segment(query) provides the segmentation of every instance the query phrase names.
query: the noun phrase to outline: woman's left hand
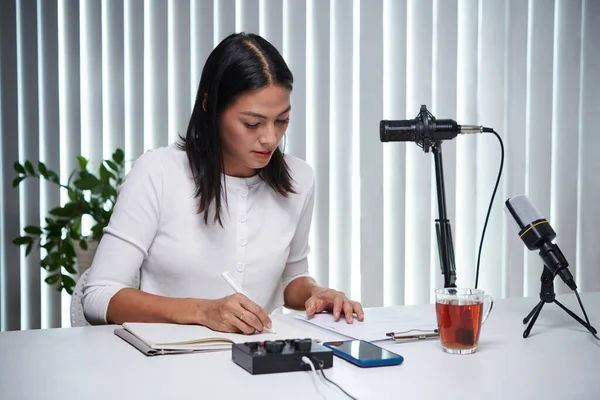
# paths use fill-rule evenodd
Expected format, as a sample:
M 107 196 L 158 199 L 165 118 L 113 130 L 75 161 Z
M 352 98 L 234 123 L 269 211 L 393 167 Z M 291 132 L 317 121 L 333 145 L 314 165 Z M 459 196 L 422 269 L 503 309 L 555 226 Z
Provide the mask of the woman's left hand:
M 359 321 L 363 321 L 364 317 L 364 312 L 360 303 L 352 300 L 348 299 L 344 293 L 333 289 L 324 289 L 312 295 L 305 303 L 306 313 L 308 316 L 319 313 L 323 311 L 327 311 L 332 312 L 336 321 L 337 321 L 343 313 L 348 324 L 353 323 L 353 315 L 355 314 Z

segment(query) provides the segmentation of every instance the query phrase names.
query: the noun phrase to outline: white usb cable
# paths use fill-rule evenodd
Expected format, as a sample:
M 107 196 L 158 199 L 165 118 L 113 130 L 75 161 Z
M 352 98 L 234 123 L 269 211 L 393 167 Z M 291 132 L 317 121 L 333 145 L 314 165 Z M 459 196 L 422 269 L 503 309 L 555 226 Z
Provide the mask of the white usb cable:
M 312 371 L 313 375 L 313 382 L 316 390 L 320 397 L 326 400 L 326 396 L 319 390 L 318 383 L 318 375 L 317 375 L 315 367 L 312 361 L 307 356 L 303 356 L 301 359 L 303 362 L 309 365 Z

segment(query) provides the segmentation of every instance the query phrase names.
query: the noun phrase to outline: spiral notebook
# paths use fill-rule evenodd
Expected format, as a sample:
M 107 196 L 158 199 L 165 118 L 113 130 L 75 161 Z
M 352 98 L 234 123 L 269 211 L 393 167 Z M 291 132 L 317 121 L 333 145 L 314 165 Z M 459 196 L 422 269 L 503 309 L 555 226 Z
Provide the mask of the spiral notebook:
M 155 355 L 230 350 L 233 343 L 242 343 L 250 341 L 262 341 L 295 338 L 300 333 L 280 321 L 273 321 L 273 330 L 269 333 L 258 333 L 251 335 L 218 332 L 201 325 L 185 325 L 161 323 L 125 323 L 114 331 L 116 335 L 130 344 L 144 354 L 150 356 Z

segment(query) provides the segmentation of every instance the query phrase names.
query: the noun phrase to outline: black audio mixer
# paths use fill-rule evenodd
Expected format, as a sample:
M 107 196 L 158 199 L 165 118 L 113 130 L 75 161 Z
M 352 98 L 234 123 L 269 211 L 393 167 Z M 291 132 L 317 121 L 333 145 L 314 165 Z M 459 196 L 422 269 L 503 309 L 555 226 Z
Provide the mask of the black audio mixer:
M 310 339 L 291 339 L 287 340 L 280 340 L 260 342 L 250 342 L 234 344 L 232 347 L 232 360 L 241 367 L 252 374 L 262 374 L 286 372 L 310 370 L 310 365 L 301 360 L 303 356 L 308 357 L 315 364 L 315 368 L 319 369 L 319 363 L 323 369 L 330 368 L 333 366 L 333 352 L 316 342 Z

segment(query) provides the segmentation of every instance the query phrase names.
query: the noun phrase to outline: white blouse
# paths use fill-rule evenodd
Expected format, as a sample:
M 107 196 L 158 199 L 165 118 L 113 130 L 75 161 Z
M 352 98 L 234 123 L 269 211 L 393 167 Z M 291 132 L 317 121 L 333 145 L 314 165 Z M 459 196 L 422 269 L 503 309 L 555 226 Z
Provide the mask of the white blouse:
M 144 153 L 135 163 L 119 190 L 119 196 L 110 221 L 100 242 L 83 291 L 83 305 L 86 318 L 92 324 L 106 323 L 106 313 L 110 299 L 121 289 L 131 285 L 140 270 L 140 290 L 167 297 L 215 299 L 231 295 L 233 291 L 220 275 L 228 270 L 248 297 L 270 312 L 284 304 L 283 291 L 292 280 L 308 274 L 309 233 L 314 203 L 314 174 L 310 166 L 298 158 L 286 155 L 285 160 L 289 167 L 295 192 L 285 197 L 277 193 L 257 176 L 246 178 L 238 178 L 223 175 L 227 200 L 222 202 L 222 217 L 223 227 L 214 221 L 214 200 L 211 204 L 208 225 L 204 223 L 204 214 L 197 214 L 198 199 L 194 197 L 195 184 L 185 151 L 174 144 Z

